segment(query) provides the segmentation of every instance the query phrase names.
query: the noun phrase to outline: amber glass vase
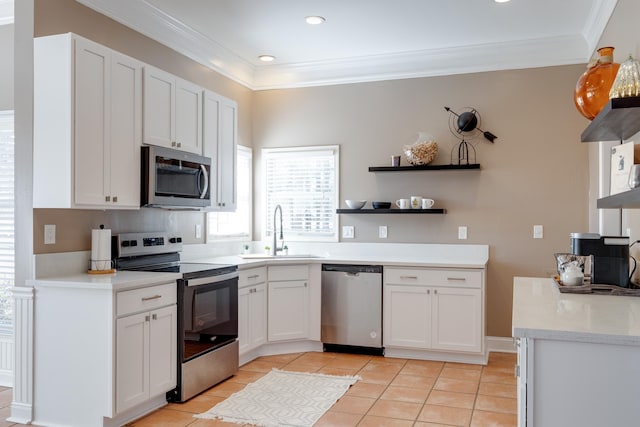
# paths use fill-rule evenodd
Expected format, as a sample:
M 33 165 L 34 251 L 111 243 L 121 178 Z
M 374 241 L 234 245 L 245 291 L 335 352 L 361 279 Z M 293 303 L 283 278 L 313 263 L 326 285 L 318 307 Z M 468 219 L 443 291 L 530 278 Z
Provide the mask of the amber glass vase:
M 574 95 L 574 100 L 576 107 L 581 114 L 590 120 L 594 119 L 606 104 L 609 99 L 609 92 L 616 77 L 620 64 L 613 62 L 613 47 L 603 47 L 597 50 L 599 55 L 596 64 L 588 68 L 579 79 L 576 85 Z

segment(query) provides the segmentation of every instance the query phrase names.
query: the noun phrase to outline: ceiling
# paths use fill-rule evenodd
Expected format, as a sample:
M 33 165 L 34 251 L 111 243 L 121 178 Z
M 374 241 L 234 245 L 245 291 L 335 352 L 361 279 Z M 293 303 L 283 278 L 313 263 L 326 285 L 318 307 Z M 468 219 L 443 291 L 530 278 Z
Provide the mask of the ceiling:
M 513 0 L 507 3 L 496 3 L 491 0 L 160 0 L 75 0 L 160 42 L 254 90 L 347 83 L 584 63 L 590 60 L 618 0 Z M 310 15 L 324 16 L 326 23 L 316 26 L 306 25 L 304 18 Z M 264 54 L 275 55 L 274 62 L 264 63 L 257 58 Z

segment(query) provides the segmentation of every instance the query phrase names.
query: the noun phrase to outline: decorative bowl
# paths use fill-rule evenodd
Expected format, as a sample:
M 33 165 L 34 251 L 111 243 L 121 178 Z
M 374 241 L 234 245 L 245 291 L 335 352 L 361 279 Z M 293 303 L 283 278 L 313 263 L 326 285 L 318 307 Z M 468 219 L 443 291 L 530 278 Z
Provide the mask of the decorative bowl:
M 372 207 L 375 209 L 389 209 L 391 206 L 391 202 L 379 202 L 376 201 L 372 202 Z
M 345 202 L 350 209 L 360 209 L 366 204 L 366 200 L 345 200 Z

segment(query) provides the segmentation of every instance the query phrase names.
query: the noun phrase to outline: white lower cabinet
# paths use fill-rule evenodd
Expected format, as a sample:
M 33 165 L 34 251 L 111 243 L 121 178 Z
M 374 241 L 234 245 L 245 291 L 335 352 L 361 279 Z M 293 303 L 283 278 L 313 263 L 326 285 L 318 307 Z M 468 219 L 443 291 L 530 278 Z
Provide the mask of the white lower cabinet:
M 266 275 L 266 267 L 261 267 L 240 271 L 239 276 L 238 321 L 239 355 L 255 349 L 267 342 L 267 298 Z
M 484 271 L 405 268 L 395 268 L 389 267 L 384 269 L 383 322 L 384 347 L 476 353 L 484 352 Z
M 163 278 L 148 283 L 143 287 L 118 292 L 95 281 L 83 286 L 62 281 L 35 281 L 34 345 L 37 350 L 34 355 L 34 425 L 46 425 L 100 427 L 122 425 L 166 404 L 165 393 L 176 386 L 177 366 L 177 283 Z
M 305 339 L 309 337 L 310 290 L 309 285 L 309 269 L 307 265 L 293 265 L 289 266 L 268 266 L 268 342 L 274 342 L 301 339 Z
M 176 386 L 177 309 L 176 304 L 156 310 L 127 316 L 117 320 L 116 333 L 116 409 L 119 413 L 148 400 L 150 397 L 165 393 Z

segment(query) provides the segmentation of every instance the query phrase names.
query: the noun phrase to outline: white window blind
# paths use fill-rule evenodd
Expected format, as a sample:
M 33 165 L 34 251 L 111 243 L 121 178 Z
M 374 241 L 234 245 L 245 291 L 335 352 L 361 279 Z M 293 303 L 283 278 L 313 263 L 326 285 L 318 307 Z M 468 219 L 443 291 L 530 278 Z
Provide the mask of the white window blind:
M 0 115 L 0 333 L 10 333 L 13 329 L 12 310 L 13 304 L 9 289 L 14 286 L 15 253 L 14 242 L 14 111 L 2 111 Z
M 251 241 L 252 207 L 252 151 L 250 148 L 237 145 L 237 175 L 236 179 L 237 191 L 237 203 L 235 212 L 211 212 L 207 214 L 208 228 L 208 240 L 238 240 Z
M 264 222 L 265 239 L 273 235 L 273 217 L 275 206 L 282 205 L 284 240 L 338 241 L 337 222 L 339 153 L 338 146 L 311 147 L 276 149 L 263 149 L 265 196 Z

